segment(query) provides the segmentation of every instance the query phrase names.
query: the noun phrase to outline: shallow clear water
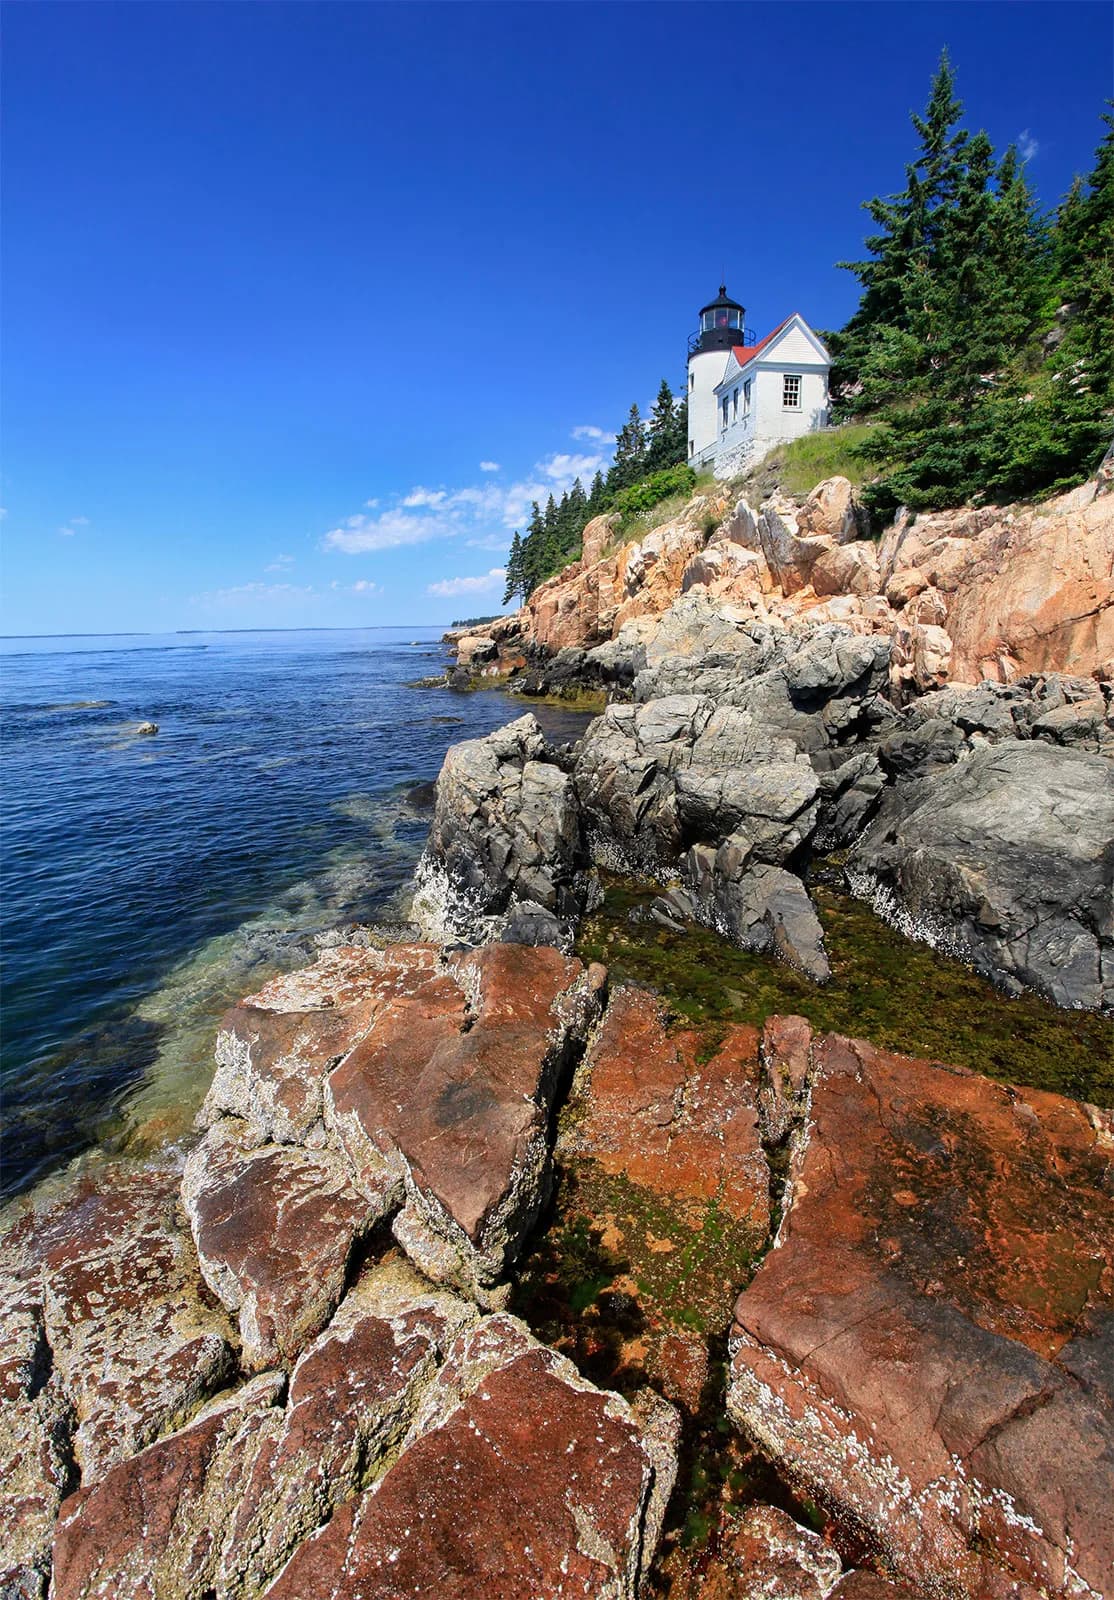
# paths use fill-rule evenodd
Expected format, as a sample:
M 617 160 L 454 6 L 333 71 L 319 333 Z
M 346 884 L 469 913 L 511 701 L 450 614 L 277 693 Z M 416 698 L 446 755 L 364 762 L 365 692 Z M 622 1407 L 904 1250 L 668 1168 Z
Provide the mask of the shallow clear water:
M 501 693 L 411 688 L 407 681 L 439 671 L 445 660 L 439 630 L 362 630 L 5 640 L 0 647 L 0 713 L 3 735 L 3 1193 L 13 1194 L 93 1142 L 153 1143 L 184 1131 L 211 1075 L 212 1030 L 223 1009 L 275 972 L 312 959 L 315 937 L 346 924 L 390 918 L 424 845 L 429 814 L 407 802 L 409 789 L 436 776 L 448 744 L 498 727 L 525 708 Z M 556 740 L 579 736 L 585 716 L 532 707 Z M 160 725 L 153 739 L 134 732 L 145 718 Z

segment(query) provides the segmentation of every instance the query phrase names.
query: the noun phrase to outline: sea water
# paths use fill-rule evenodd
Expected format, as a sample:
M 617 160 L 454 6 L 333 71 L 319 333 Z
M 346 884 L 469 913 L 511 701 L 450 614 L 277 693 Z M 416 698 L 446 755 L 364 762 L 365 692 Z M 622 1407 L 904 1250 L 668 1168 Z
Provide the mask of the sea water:
M 91 1146 L 141 1148 L 185 1132 L 209 1083 L 215 1027 L 223 1010 L 275 973 L 308 962 L 336 930 L 397 920 L 428 831 L 429 811 L 409 798 L 414 787 L 435 777 L 450 743 L 487 733 L 528 708 L 499 691 L 460 692 L 411 686 L 447 664 L 439 631 L 396 628 L 24 639 L 0 642 L 2 753 L 3 1148 L 2 1193 L 11 1196 Z M 588 719 L 576 713 L 531 706 L 555 741 L 576 738 Z M 145 719 L 159 724 L 155 737 L 135 731 Z

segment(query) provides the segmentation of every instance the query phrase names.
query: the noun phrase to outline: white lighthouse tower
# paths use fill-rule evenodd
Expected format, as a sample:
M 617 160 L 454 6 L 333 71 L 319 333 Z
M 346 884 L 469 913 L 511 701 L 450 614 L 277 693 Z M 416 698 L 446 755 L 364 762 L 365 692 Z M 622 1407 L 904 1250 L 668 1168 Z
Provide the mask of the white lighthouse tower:
M 689 341 L 688 368 L 688 461 L 693 467 L 703 465 L 714 456 L 719 437 L 716 386 L 722 381 L 731 350 L 747 342 L 743 306 L 728 296 L 725 285 L 720 284 L 718 298 L 701 308 L 699 330 Z

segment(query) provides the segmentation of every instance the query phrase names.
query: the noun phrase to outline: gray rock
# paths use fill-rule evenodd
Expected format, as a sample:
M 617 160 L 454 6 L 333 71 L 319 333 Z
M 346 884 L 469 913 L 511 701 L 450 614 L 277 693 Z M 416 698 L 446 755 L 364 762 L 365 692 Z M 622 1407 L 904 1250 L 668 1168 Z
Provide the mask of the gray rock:
M 682 866 L 698 918 L 744 949 L 771 953 L 820 984 L 830 979 L 830 968 L 824 949 L 822 928 L 801 879 L 775 866 L 753 861 L 750 841 L 744 836 L 732 835 L 715 852 L 706 844 L 692 847 Z
M 502 942 L 534 946 L 549 945 L 560 946 L 563 938 L 562 925 L 552 912 L 532 901 L 522 901 L 514 905 L 509 912 L 500 936 Z
M 908 933 L 950 946 L 991 977 L 1035 990 L 1062 1006 L 1108 1010 L 1114 1003 L 1114 768 L 1100 756 L 1032 741 L 1011 740 L 977 749 L 965 760 L 917 781 L 897 784 L 849 858 L 848 875 L 856 892 L 869 896 Z
M 657 870 L 671 865 L 692 842 L 721 840 L 730 833 L 745 834 L 757 859 L 781 864 L 797 850 L 814 828 L 818 809 L 819 782 L 805 757 L 798 756 L 791 741 L 771 734 L 748 712 L 697 696 L 671 695 L 637 706 L 613 706 L 587 731 L 574 772 L 575 789 L 600 862 Z
M 138 725 L 135 731 L 137 735 L 144 736 L 153 736 L 158 734 L 159 730 L 158 724 L 152 721 L 144 721 Z
M 572 778 L 554 761 L 535 718 L 529 713 L 487 737 L 455 744 L 448 752 L 439 778 L 429 848 L 431 856 L 443 863 L 452 881 L 476 899 L 483 911 L 499 911 L 517 900 L 532 901 L 559 919 L 575 918 L 583 907 L 588 884 Z

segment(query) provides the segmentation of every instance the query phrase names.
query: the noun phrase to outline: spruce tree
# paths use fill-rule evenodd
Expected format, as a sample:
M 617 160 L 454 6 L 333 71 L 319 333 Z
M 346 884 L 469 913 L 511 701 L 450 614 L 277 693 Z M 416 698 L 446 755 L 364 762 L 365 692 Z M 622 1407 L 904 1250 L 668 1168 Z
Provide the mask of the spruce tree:
M 523 558 L 522 569 L 524 598 L 528 599 L 530 595 L 540 582 L 543 575 L 545 530 L 544 521 L 538 502 L 534 500 L 531 507 L 531 515 L 523 545 Z
M 672 464 L 675 441 L 676 406 L 673 394 L 667 380 L 663 377 L 649 421 L 645 466 L 646 472 L 655 472 Z
M 935 73 L 924 117 L 913 114 L 912 121 L 920 139 L 920 154 L 906 169 L 904 190 L 863 203 L 877 230 L 865 239 L 868 260 L 838 264 L 858 277 L 863 289 L 860 305 L 843 330 L 831 336 L 832 369 L 831 386 L 837 417 L 868 412 L 892 401 L 909 381 L 921 375 L 924 351 L 910 332 L 910 316 L 927 276 L 932 273 L 941 223 L 958 189 L 967 134 L 957 126 L 963 109 L 955 94 L 954 75 L 946 50 Z
M 645 432 L 637 404 L 632 404 L 627 421 L 620 430 L 616 440 L 613 464 L 607 476 L 606 487 L 609 495 L 629 486 L 645 475 L 647 448 Z
M 523 542 L 520 535 L 516 530 L 512 538 L 506 566 L 506 581 L 502 604 L 506 607 L 515 596 L 524 594 L 524 559 Z

